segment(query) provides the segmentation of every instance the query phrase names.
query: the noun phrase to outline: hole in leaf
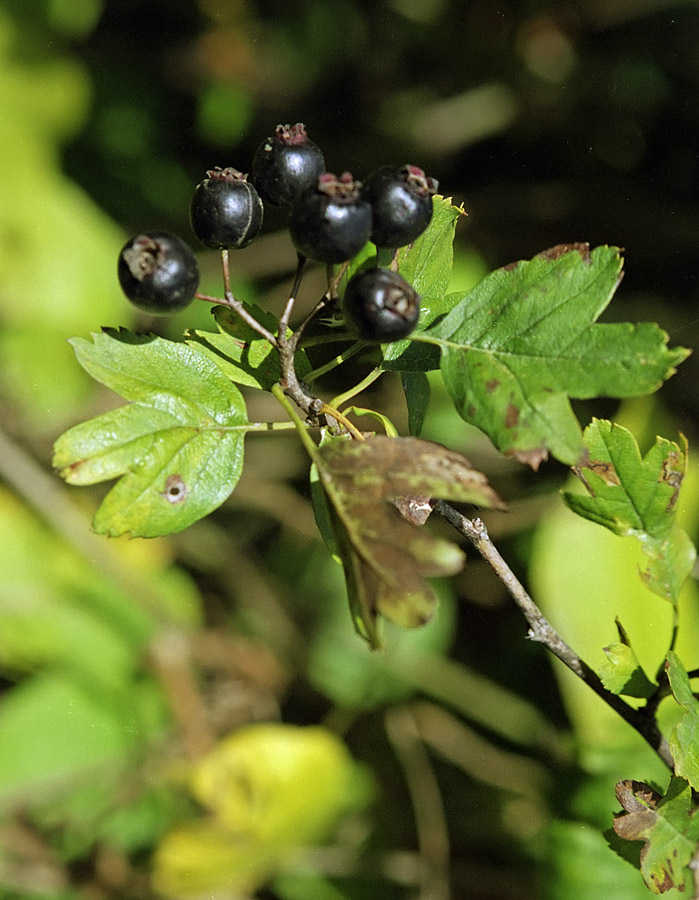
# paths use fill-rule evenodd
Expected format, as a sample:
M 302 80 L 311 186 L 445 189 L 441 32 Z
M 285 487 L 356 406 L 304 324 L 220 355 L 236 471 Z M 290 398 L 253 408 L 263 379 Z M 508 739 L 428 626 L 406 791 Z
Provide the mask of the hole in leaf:
M 173 474 L 167 479 L 163 495 L 168 502 L 175 504 L 183 502 L 188 494 L 188 489 L 180 474 Z

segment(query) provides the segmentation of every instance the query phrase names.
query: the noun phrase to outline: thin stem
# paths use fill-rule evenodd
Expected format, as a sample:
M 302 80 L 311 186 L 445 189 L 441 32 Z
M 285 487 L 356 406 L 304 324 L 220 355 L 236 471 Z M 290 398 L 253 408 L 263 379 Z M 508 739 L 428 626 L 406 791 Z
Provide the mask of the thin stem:
M 233 296 L 230 286 L 230 276 L 229 267 L 228 250 L 225 249 L 221 251 L 225 301 L 222 302 L 220 299 L 198 294 L 197 297 L 207 301 L 221 304 L 230 308 L 254 331 L 270 343 L 272 346 L 277 347 L 277 338 L 252 316 L 245 308 L 242 303 Z
M 324 403 L 318 413 L 327 417 L 334 419 L 342 425 L 355 439 L 363 441 L 366 440 L 364 436 L 349 419 L 331 405 Z
M 308 434 L 307 424 L 303 422 L 287 399 L 288 392 L 279 385 L 273 385 L 272 393 L 280 403 L 290 417 L 312 459 L 316 461 L 317 447 Z M 322 415 L 335 420 L 344 426 L 353 437 L 358 440 L 365 440 L 364 435 L 344 416 L 331 406 L 319 400 L 315 415 Z
M 287 413 L 298 433 L 305 448 L 314 462 L 316 461 L 318 454 L 317 446 L 308 432 L 307 426 L 301 419 L 292 405 L 287 398 L 286 392 L 280 384 L 272 386 L 271 392 Z
M 295 426 L 292 422 L 282 421 L 271 421 L 269 422 L 260 422 L 250 423 L 240 426 L 215 426 L 208 430 L 217 431 L 256 431 L 260 432 L 271 431 L 292 430 Z
M 596 672 L 572 650 L 544 616 L 492 543 L 484 523 L 478 518 L 471 520 L 464 516 L 444 501 L 436 501 L 432 508 L 442 516 L 472 544 L 490 565 L 503 583 L 523 613 L 530 627 L 529 638 L 543 644 L 645 739 L 672 772 L 674 763 L 668 742 L 659 731 L 656 721 L 642 710 L 637 710 L 630 706 L 619 696 L 612 693 L 605 688 Z
M 327 292 L 311 311 L 304 321 L 298 327 L 289 340 L 289 342 L 294 352 L 295 352 L 303 335 L 308 327 L 319 315 L 336 302 L 336 298 L 331 297 Z
M 294 360 L 295 348 L 294 336 L 288 338 L 285 333 L 280 331 L 277 344 L 282 375 L 279 384 L 285 394 L 292 398 L 299 408 L 304 411 L 309 418 L 316 419 L 323 402 L 312 394 L 300 383 L 296 373 Z
M 299 381 L 295 366 L 295 355 L 298 343 L 305 323 L 309 321 L 310 315 L 294 334 L 288 335 L 288 322 L 295 300 L 295 294 L 299 286 L 306 260 L 302 255 L 298 253 L 296 271 L 292 287 L 292 292 L 280 320 L 280 325 L 275 344 L 279 354 L 280 369 L 282 373 L 279 384 L 284 393 L 293 399 L 299 408 L 305 412 L 309 419 L 317 419 L 318 413 L 323 402 L 310 393 L 304 385 Z
M 303 341 L 303 345 L 304 349 L 308 347 L 321 346 L 331 343 L 342 342 L 348 342 L 355 339 L 355 335 L 349 332 L 342 332 L 338 331 L 328 334 L 322 334 L 309 337 Z M 366 344 L 357 340 L 357 349 L 361 349 Z
M 377 248 L 377 266 L 387 268 L 391 267 L 398 251 L 390 248 Z
M 302 254 L 297 253 L 297 265 L 289 297 L 286 304 L 279 322 L 279 334 L 286 334 L 294 304 L 298 293 L 303 275 L 304 268 L 307 260 Z
M 305 382 L 311 383 L 318 378 L 342 364 L 354 356 L 365 346 L 363 342 L 358 341 L 342 353 L 333 358 L 323 365 L 313 370 L 305 375 Z
M 222 249 L 221 251 L 224 291 L 226 295 L 231 294 L 229 262 L 229 253 L 227 249 Z
M 339 268 L 337 272 L 333 275 L 333 266 L 331 265 L 327 266 L 328 280 L 328 297 L 332 300 L 338 299 L 339 291 L 339 286 L 340 282 L 346 273 L 352 260 L 346 260 Z
M 337 408 L 341 407 L 347 400 L 351 399 L 360 393 L 373 383 L 383 374 L 383 370 L 379 367 L 375 367 L 365 378 L 352 388 L 337 396 L 330 401 L 330 405 Z
M 231 306 L 226 299 L 217 297 L 210 295 L 198 292 L 194 294 L 195 299 L 222 306 L 227 307 Z

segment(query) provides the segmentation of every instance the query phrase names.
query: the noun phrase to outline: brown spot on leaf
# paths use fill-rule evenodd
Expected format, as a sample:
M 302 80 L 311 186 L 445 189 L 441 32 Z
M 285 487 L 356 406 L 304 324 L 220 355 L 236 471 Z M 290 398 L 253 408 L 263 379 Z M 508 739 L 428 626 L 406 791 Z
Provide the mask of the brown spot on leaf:
M 651 880 L 656 886 L 658 893 L 664 893 L 676 886 L 670 872 L 666 869 L 662 869 L 663 876 L 662 880 L 652 871 L 650 876 Z M 684 885 L 678 885 L 678 890 L 682 892 L 686 889 Z
M 506 414 L 505 423 L 507 428 L 511 429 L 517 426 L 519 422 L 520 410 L 516 406 L 511 403 L 508 403 Z
M 586 264 L 590 264 L 590 254 L 589 243 L 585 242 L 573 242 L 556 245 L 537 254 L 537 258 L 545 259 L 553 261 L 570 252 L 577 251 Z
M 668 484 L 673 488 L 673 494 L 668 503 L 666 510 L 669 512 L 674 508 L 684 477 L 684 468 L 681 454 L 676 451 L 671 451 L 663 461 L 661 473 L 658 480 Z
M 585 242 L 574 242 L 556 245 L 537 254 L 535 258 L 543 259 L 553 261 L 570 252 L 577 251 L 585 263 L 590 264 L 590 254 L 589 243 Z M 515 270 L 523 262 L 519 260 L 503 266 L 502 270 L 507 272 Z
M 164 490 L 161 495 L 170 503 L 174 505 L 184 501 L 189 491 L 180 474 L 174 474 L 169 476 L 166 482 Z
M 63 469 L 62 471 L 68 473 L 72 473 L 76 472 L 87 462 L 87 458 L 83 458 L 72 463 Z
M 605 461 L 590 461 L 586 467 L 598 476 L 608 485 L 617 486 L 621 483 L 618 475 L 612 463 Z
M 486 392 L 492 393 L 499 387 L 500 383 L 499 379 L 494 378 L 489 380 L 485 383 Z

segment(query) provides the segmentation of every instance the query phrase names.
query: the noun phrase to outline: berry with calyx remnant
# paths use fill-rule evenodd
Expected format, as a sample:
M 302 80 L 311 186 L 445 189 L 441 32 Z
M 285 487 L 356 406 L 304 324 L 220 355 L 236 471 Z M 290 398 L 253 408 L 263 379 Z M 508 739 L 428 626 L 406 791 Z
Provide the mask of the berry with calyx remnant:
M 342 262 L 353 257 L 369 240 L 372 220 L 371 207 L 361 196 L 361 183 L 354 180 L 350 173 L 346 172 L 338 177 L 331 173 L 323 173 L 318 180 L 315 190 L 309 192 L 292 208 L 289 219 L 289 232 L 297 251 L 308 258 L 329 264 Z
M 294 125 L 278 125 L 273 136 L 267 138 L 257 149 L 254 155 L 251 167 L 251 178 L 263 202 L 278 206 L 293 207 L 307 192 L 315 187 L 320 176 L 325 170 L 324 157 L 319 147 L 309 139 L 305 127 L 301 122 Z
M 432 195 L 438 190 L 438 181 L 426 176 L 422 169 L 412 165 L 382 167 L 369 175 L 363 186 L 362 195 L 372 206 L 372 230 L 371 239 L 378 247 L 395 248 L 403 246 L 415 240 L 429 225 L 433 212 Z
M 342 304 L 346 322 L 350 329 L 367 342 L 389 342 L 405 338 L 413 331 L 418 321 L 420 309 L 420 299 L 413 287 L 397 273 L 383 268 L 373 268 L 359 272 L 351 278 L 347 285 Z
M 192 251 L 178 236 L 164 232 L 154 232 L 146 234 L 140 234 L 130 239 L 122 249 L 118 261 L 118 276 L 123 292 L 134 305 L 153 315 L 169 315 L 184 309 L 193 299 L 199 283 L 199 273 L 196 259 Z
M 247 181 L 247 176 L 231 167 L 207 170 L 207 178 L 197 185 L 192 198 L 190 210 L 190 219 L 193 231 L 202 244 L 212 249 L 242 249 L 253 241 L 259 233 L 263 218 L 263 204 L 255 187 Z

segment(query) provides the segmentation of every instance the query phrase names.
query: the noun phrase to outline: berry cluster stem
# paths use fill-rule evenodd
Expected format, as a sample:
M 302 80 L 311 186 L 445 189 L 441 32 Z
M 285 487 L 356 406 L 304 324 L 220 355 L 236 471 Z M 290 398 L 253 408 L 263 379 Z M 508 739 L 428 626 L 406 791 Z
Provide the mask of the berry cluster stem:
M 299 253 L 297 256 L 297 264 L 290 294 L 280 319 L 279 330 L 279 334 L 285 334 L 288 328 L 291 315 L 301 283 L 306 262 L 306 257 Z
M 229 257 L 227 248 L 221 251 L 222 257 L 222 265 L 223 275 L 225 304 L 235 311 L 238 316 L 255 331 L 275 347 L 277 347 L 278 343 L 277 338 L 260 323 L 246 310 L 241 302 L 235 298 L 231 290 L 230 283 Z

